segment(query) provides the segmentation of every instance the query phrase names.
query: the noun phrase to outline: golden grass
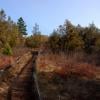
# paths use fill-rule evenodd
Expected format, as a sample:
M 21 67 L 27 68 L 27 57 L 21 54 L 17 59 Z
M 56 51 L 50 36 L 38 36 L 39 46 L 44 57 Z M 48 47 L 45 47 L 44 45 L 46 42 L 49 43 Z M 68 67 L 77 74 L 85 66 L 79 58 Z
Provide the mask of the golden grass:
M 90 78 L 95 78 L 98 72 L 99 74 L 100 75 L 99 71 L 100 73 L 100 69 L 99 65 L 97 68 L 95 60 L 93 60 L 93 56 L 87 56 L 86 54 L 80 53 L 71 54 L 69 55 L 61 53 L 62 54 L 54 54 L 50 53 L 48 54 L 43 54 L 39 55 L 37 62 L 37 70 L 41 72 L 42 71 L 44 71 L 45 73 L 45 71 L 50 69 L 50 70 L 50 71 L 58 73 L 62 75 L 69 74 L 69 73 L 84 77 L 84 76 Z M 50 68 L 51 68 L 53 69 L 51 70 Z

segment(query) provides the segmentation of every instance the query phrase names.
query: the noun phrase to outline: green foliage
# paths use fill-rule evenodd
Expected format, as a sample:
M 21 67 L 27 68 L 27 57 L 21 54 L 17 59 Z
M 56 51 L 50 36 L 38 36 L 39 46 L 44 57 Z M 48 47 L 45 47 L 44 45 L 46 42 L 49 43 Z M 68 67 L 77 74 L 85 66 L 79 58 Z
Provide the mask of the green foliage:
M 26 45 L 29 47 L 34 48 L 38 48 L 40 46 L 41 42 L 39 36 L 30 36 L 32 37 L 28 37 L 26 40 Z
M 33 48 L 37 46 L 36 45 L 34 41 L 32 35 L 30 38 L 29 36 L 26 40 L 26 46 L 29 47 Z
M 37 35 L 41 34 L 39 30 L 39 26 L 36 22 L 35 25 L 33 27 L 33 32 L 32 30 L 33 36 L 35 35 Z
M 57 32 L 57 31 L 54 30 L 50 37 L 49 38 L 48 42 L 49 46 L 52 50 L 54 52 L 58 52 L 60 48 L 59 49 L 59 44 L 60 36 Z
M 84 46 L 84 40 L 83 42 L 82 38 L 77 30 L 77 28 L 73 25 L 72 25 L 70 21 L 67 20 L 63 26 L 59 26 L 59 30 L 58 28 L 57 31 L 54 31 L 49 38 L 49 42 L 48 40 L 49 44 L 49 47 L 53 50 L 51 51 L 56 52 L 60 50 L 61 51 L 67 52 L 68 51 L 73 51 L 82 49 Z
M 18 20 L 17 24 L 18 26 L 19 31 L 21 36 L 23 35 L 27 35 L 26 30 L 27 32 L 25 23 L 22 17 L 21 16 Z
M 96 40 L 95 45 L 95 50 L 96 52 L 100 52 L 100 34 Z
M 97 44 L 98 38 L 98 36 L 100 33 L 99 29 L 93 24 L 93 23 L 89 25 L 89 27 L 84 28 L 83 41 L 84 39 L 85 46 L 85 50 L 87 53 L 91 53 L 95 51 L 96 50 L 94 50 L 96 46 L 98 43 Z
M 47 40 L 48 39 L 44 36 L 40 34 L 42 33 L 39 31 L 39 25 L 37 24 L 36 23 L 34 27 L 33 28 L 33 32 L 32 30 L 33 34 L 33 35 L 27 38 L 26 41 L 26 45 L 29 47 L 33 48 L 37 48 L 41 47 L 41 45 L 45 43 Z
M 32 36 L 30 36 L 26 38 L 26 44 L 25 42 L 26 46 L 33 48 L 39 48 L 40 47 L 47 42 L 48 38 L 46 36 L 39 34 L 35 34 Z
M 84 47 L 84 43 L 82 39 L 77 30 L 76 26 L 72 25 L 71 22 L 67 21 L 66 21 L 65 25 L 66 29 L 66 33 L 65 37 L 66 35 L 65 48 L 68 50 L 66 51 L 72 50 L 70 51 L 75 50 L 79 50 Z
M 4 48 L 3 49 L 3 54 L 8 55 L 12 55 L 13 53 L 11 48 L 9 44 L 6 44 Z
M 2 50 L 3 48 L 3 53 L 6 54 L 10 55 L 11 53 L 12 55 L 12 51 L 11 48 L 17 46 L 15 45 L 19 45 L 21 41 L 20 36 L 20 35 L 17 24 L 16 23 L 12 21 L 11 17 L 6 18 L 6 15 L 3 9 L 2 11 L 1 9 L 0 14 L 0 49 Z
M 49 48 L 54 52 L 60 51 L 64 52 L 77 51 L 84 51 L 88 53 L 96 52 L 100 51 L 100 30 L 96 27 L 94 23 L 91 24 L 87 27 L 81 27 L 80 25 L 74 26 L 70 21 L 66 20 L 64 24 L 65 25 L 60 25 L 57 30 L 58 31 L 55 31 L 50 35 L 48 43 L 49 44 Z
M 3 45 L 7 43 L 10 44 L 11 47 L 15 46 L 17 44 L 18 40 L 19 33 L 18 30 L 17 25 L 14 23 L 8 23 L 8 21 L 2 21 L 4 22 L 0 22 L 0 37 L 1 47 L 3 47 Z
M 17 45 L 23 45 L 25 40 L 25 42 L 28 47 L 35 48 L 43 47 L 43 45 L 44 43 L 47 48 L 49 47 L 53 52 L 67 52 L 82 51 L 80 50 L 87 52 L 87 53 L 100 52 L 100 29 L 97 28 L 94 23 L 91 24 L 87 27 L 82 27 L 79 25 L 76 26 L 72 24 L 69 20 L 66 20 L 64 24 L 59 26 L 56 30 L 53 31 L 51 35 L 50 35 L 48 39 L 47 37 L 40 34 L 42 33 L 39 30 L 39 25 L 37 24 L 34 25 L 32 33 L 33 35 L 29 37 L 26 38 L 22 35 L 27 35 L 26 31 L 26 25 L 22 17 L 19 18 L 17 24 L 16 23 L 12 21 L 11 17 L 9 17 L 7 18 L 4 10 L 2 8 L 0 11 L 0 49 L 5 48 L 5 46 L 7 43 L 11 48 Z M 10 49 L 3 50 L 9 52 Z M 47 41 L 48 40 L 48 43 Z
M 2 8 L 0 11 L 0 21 L 4 21 L 6 19 L 6 15 L 4 10 Z

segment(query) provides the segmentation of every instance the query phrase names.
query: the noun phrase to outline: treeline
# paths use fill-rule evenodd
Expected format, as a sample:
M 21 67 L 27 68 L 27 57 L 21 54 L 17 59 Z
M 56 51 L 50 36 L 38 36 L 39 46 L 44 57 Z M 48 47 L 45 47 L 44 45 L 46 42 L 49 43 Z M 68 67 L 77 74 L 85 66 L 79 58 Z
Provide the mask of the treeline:
M 28 34 L 27 31 L 27 26 L 25 22 L 21 16 L 17 21 L 18 22 L 14 22 L 11 18 L 11 17 L 6 15 L 5 11 L 2 8 L 0 11 L 0 53 L 6 54 L 8 55 L 12 55 L 13 53 L 13 52 L 12 48 L 19 47 L 25 47 L 38 48 L 42 45 L 40 44 L 43 44 L 46 39 L 46 36 L 40 34 L 42 33 L 39 30 L 39 25 L 37 24 L 35 24 L 32 31 L 32 35 L 30 36 L 25 36 Z
M 46 35 L 42 35 L 42 34 L 39 29 L 39 25 L 37 23 L 33 26 L 32 35 L 27 37 L 26 40 L 25 44 L 26 44 L 27 47 L 34 48 L 41 48 L 43 46 L 45 46 L 43 45 L 47 42 L 48 38 Z
M 6 54 L 12 54 L 12 49 L 11 51 L 12 47 L 22 44 L 24 40 L 23 38 L 23 34 L 24 35 L 28 34 L 26 32 L 26 26 L 24 21 L 22 17 L 19 18 L 17 23 L 12 20 L 10 16 L 7 17 L 7 16 L 4 10 L 2 8 L 0 11 L 0 51 L 1 51 Z
M 86 27 L 82 27 L 81 25 L 76 25 L 78 26 L 73 25 L 69 20 L 66 20 L 64 24 L 59 26 L 56 30 L 53 31 L 53 32 L 50 36 L 48 41 L 48 45 L 52 52 L 67 52 L 67 53 L 75 51 L 75 52 L 79 51 L 83 51 L 87 53 L 89 53 L 100 52 L 100 29 L 96 27 L 94 23 L 88 25 L 90 26 Z
M 30 48 L 38 48 L 42 47 L 51 51 L 55 53 L 62 52 L 68 53 L 71 52 L 83 51 L 87 53 L 96 53 L 100 52 L 100 29 L 97 27 L 96 27 L 94 23 L 90 24 L 86 27 L 82 27 L 81 25 L 76 25 L 78 26 L 73 25 L 69 20 L 66 20 L 64 24 L 59 26 L 58 28 L 54 30 L 50 36 L 48 36 L 42 35 L 42 34 L 39 29 L 39 25 L 37 24 L 35 24 L 32 31 L 32 35 L 30 36 L 25 36 L 28 34 L 27 31 L 26 27 L 27 27 L 25 22 L 21 16 L 15 23 L 10 17 L 6 15 L 4 10 L 0 10 L 0 52 L 2 52 L 6 54 L 12 54 L 12 48 L 18 46 L 26 46 Z

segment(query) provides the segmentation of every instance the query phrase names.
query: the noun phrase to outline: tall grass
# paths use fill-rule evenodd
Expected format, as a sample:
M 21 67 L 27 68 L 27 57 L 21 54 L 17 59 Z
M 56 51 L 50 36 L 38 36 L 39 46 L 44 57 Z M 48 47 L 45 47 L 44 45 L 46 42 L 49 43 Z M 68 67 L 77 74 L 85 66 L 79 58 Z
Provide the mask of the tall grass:
M 60 74 L 67 74 L 71 73 L 82 76 L 86 76 L 90 78 L 92 78 L 96 76 L 96 72 L 98 72 L 99 71 L 100 73 L 100 66 L 98 63 L 97 65 L 98 59 L 98 55 L 95 54 L 91 55 L 86 54 L 81 52 L 80 53 L 76 52 L 76 53 L 67 54 L 63 53 L 56 54 L 50 53 L 43 54 L 39 55 L 37 62 L 38 70 L 41 71 L 41 69 L 45 71 L 45 67 L 54 66 L 54 72 L 56 72 Z

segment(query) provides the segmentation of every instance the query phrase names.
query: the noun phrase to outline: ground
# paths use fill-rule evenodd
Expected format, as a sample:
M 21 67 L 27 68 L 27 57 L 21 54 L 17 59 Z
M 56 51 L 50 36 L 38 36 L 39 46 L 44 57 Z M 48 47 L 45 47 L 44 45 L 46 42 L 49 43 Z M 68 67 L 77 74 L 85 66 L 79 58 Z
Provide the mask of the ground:
M 38 74 L 38 79 L 39 85 L 41 96 L 43 100 L 100 100 L 100 80 L 96 80 L 88 79 L 81 78 L 73 74 L 67 75 L 66 75 L 63 77 L 56 73 L 45 73 L 43 72 Z

